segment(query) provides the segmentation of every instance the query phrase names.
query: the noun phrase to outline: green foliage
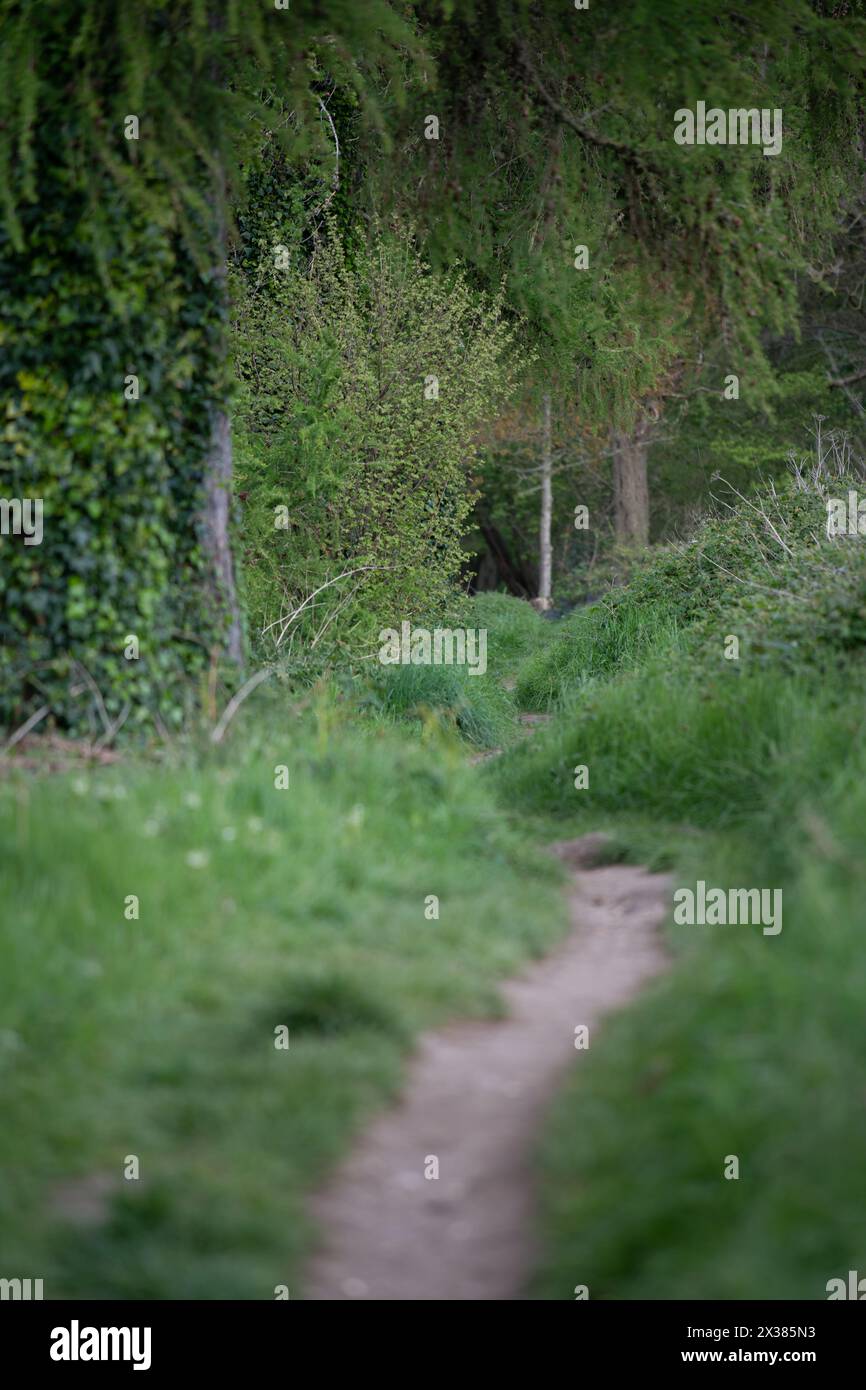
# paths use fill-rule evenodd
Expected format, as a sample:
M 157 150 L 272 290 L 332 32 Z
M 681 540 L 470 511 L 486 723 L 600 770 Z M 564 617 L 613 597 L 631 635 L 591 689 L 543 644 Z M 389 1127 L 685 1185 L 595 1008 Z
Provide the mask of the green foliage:
M 290 14 L 253 0 L 228 4 L 61 0 L 49 6 L 0 0 L 0 199 L 0 305 L 2 421 L 0 476 L 5 495 L 43 499 L 46 536 L 40 548 L 3 538 L 0 721 L 18 722 L 45 706 L 64 723 L 102 734 L 121 712 L 132 726 L 152 713 L 177 723 L 193 693 L 188 681 L 221 643 L 225 616 L 215 610 L 213 574 L 204 585 L 197 527 L 213 413 L 226 401 L 223 270 L 228 199 L 240 189 L 240 165 L 253 160 L 265 130 L 315 177 L 316 158 L 334 160 L 331 130 L 321 114 L 323 82 L 344 84 L 343 105 L 376 120 L 372 75 L 399 87 L 401 65 L 418 49 L 409 23 L 383 0 L 361 8 L 348 1 L 330 6 L 326 24 L 314 3 L 294 3 Z M 123 399 L 126 375 L 138 376 L 142 395 L 137 403 Z M 140 662 L 123 656 L 128 635 L 141 641 Z M 130 138 L 129 116 L 139 120 L 138 138 Z
M 508 677 L 533 651 L 544 643 L 549 634 L 549 626 L 528 602 L 498 592 L 484 592 L 475 595 L 467 605 L 466 621 L 469 626 L 487 630 L 487 657 L 488 671 L 497 678 Z
M 378 718 L 418 721 L 419 728 L 426 734 L 434 720 L 453 726 L 465 740 L 486 750 L 512 743 L 518 730 L 515 701 L 502 682 L 547 638 L 549 627 L 528 603 L 503 594 L 487 592 L 464 601 L 439 619 L 439 626 L 462 626 L 485 633 L 486 671 L 472 675 L 466 666 L 385 665 L 350 690 L 352 697 L 364 712 Z
M 795 324 L 797 274 L 820 279 L 842 192 L 855 164 L 863 5 L 730 6 L 619 2 L 577 13 L 528 3 L 407 4 L 297 1 L 285 12 L 253 0 L 211 3 L 0 0 L 0 178 L 4 215 L 0 284 L 4 320 L 20 342 L 6 367 L 4 481 L 42 484 L 66 558 L 51 554 L 47 595 L 32 555 L 8 572 L 6 710 L 12 718 L 34 709 L 34 663 L 96 665 L 112 713 L 122 708 L 113 646 L 121 585 L 160 665 L 137 671 L 133 704 L 171 686 L 166 705 L 179 714 L 178 679 L 219 636 L 220 620 L 201 603 L 193 520 L 200 499 L 206 412 L 225 402 L 220 321 L 226 221 L 238 225 L 238 357 L 246 392 L 239 432 L 247 559 L 245 578 L 254 634 L 340 642 L 355 655 L 396 607 L 421 617 L 444 599 L 462 563 L 466 509 L 478 479 L 475 432 L 520 377 L 524 400 L 541 385 L 581 411 L 581 427 L 598 433 L 671 385 L 711 328 L 758 400 L 771 391 L 762 335 Z M 718 90 L 745 104 L 783 108 L 786 138 L 780 158 L 766 161 L 758 149 L 681 148 L 672 141 L 672 111 Z M 365 199 L 384 194 L 413 221 L 434 271 L 413 277 L 414 249 L 400 266 L 396 234 L 371 253 L 361 232 Z M 114 360 L 145 361 L 152 400 L 127 411 L 114 394 Z M 46 276 L 57 285 L 58 335 L 72 313 L 86 354 L 48 345 Z M 436 404 L 411 395 L 451 336 L 451 380 Z M 148 496 L 111 506 L 94 493 L 99 478 L 134 475 Z M 500 321 L 503 312 L 539 355 L 539 369 L 530 375 Z M 74 470 L 67 500 L 69 528 L 59 526 L 53 480 Z M 529 501 L 504 485 L 501 498 L 520 533 Z M 293 270 L 280 278 L 272 264 L 275 244 L 290 248 Z M 273 534 L 271 504 L 290 506 L 289 530 Z M 322 582 L 328 584 L 288 630 L 282 623 Z M 424 140 L 424 116 L 439 112 L 441 140 Z M 590 271 L 574 269 L 574 245 L 589 247 Z M 139 139 L 126 139 L 129 115 L 139 118 Z M 575 554 L 575 537 L 561 534 L 563 556 Z M 75 464 L 58 456 L 72 439 Z M 25 621 L 37 635 L 20 645 Z M 48 704 L 61 713 L 56 683 Z
M 728 490 L 731 501 L 706 518 L 692 541 L 660 548 L 633 574 L 630 584 L 610 590 L 599 602 L 570 616 L 547 645 L 520 669 L 517 698 L 527 707 L 544 709 L 569 700 L 582 683 L 643 662 L 652 651 L 680 633 L 694 663 L 707 670 L 718 665 L 721 629 L 739 636 L 755 664 L 824 670 L 861 641 L 864 628 L 864 573 L 855 539 L 827 536 L 826 496 L 847 497 L 847 488 L 858 486 L 856 475 L 824 477 L 817 486 L 803 486 L 789 473 L 787 478 L 760 488 L 740 501 Z M 840 437 L 818 434 L 818 448 L 832 450 Z M 808 471 L 808 459 L 797 465 Z
M 123 273 L 110 289 L 102 280 L 87 233 L 91 210 L 86 196 L 57 167 L 49 177 L 54 148 L 42 140 L 33 152 L 44 162 L 44 209 L 23 208 L 20 223 L 27 247 L 18 251 L 0 228 L 0 427 L 0 488 L 6 497 L 43 499 L 44 535 L 41 545 L 25 546 L 21 537 L 0 536 L 0 723 L 16 725 L 45 704 L 55 717 L 85 731 L 105 732 L 92 681 L 113 720 L 129 701 L 130 728 L 156 710 L 168 724 L 181 718 L 188 683 L 222 620 L 203 604 L 197 522 L 211 407 L 223 390 L 218 355 L 223 320 L 218 295 L 165 230 L 134 216 L 105 183 L 101 210 Z M 130 634 L 139 638 L 140 660 L 125 660 L 124 649 Z M 128 374 L 139 378 L 140 400 L 125 399 Z M 156 285 L 161 313 L 153 312 Z
M 747 7 L 707 0 L 610 0 L 582 11 L 523 0 L 477 0 L 423 30 L 438 60 L 435 87 L 414 73 L 409 81 L 400 166 L 383 165 L 380 176 L 425 227 L 433 263 L 461 257 L 485 285 L 508 275 L 509 301 L 527 319 L 541 353 L 540 389 L 555 375 L 589 421 L 632 417 L 640 398 L 666 387 L 697 354 L 695 340 L 718 328 L 737 370 L 765 395 L 771 388 L 761 333 L 791 327 L 797 319 L 796 273 L 826 264 L 839 203 L 858 170 L 857 122 L 862 93 L 862 55 L 866 20 L 861 2 L 829 10 L 808 0 L 758 0 Z M 765 159 L 759 147 L 680 146 L 673 141 L 674 112 L 697 103 L 783 110 L 784 143 L 779 156 Z M 424 139 L 424 114 L 439 114 L 440 140 Z M 574 270 L 576 244 L 590 248 L 589 271 Z
M 520 669 L 517 682 L 517 699 L 523 709 L 545 711 L 573 698 L 575 690 L 594 674 L 609 672 L 619 666 L 625 659 L 638 657 L 675 629 L 674 620 L 666 609 L 649 608 L 641 612 L 637 607 L 616 604 L 605 599 L 565 620 L 547 645 L 534 654 Z
M 573 410 L 562 410 L 562 398 L 552 403 L 552 500 L 551 533 L 554 604 L 568 606 L 603 588 L 598 569 L 609 558 L 613 533 L 609 460 L 590 431 L 576 423 Z M 539 466 L 542 444 L 542 413 L 536 402 L 523 400 L 504 414 L 484 440 L 481 461 L 481 494 L 474 514 L 478 529 L 466 541 L 479 557 L 475 565 L 480 575 L 485 573 L 487 549 L 502 548 L 507 566 L 502 573 L 528 597 L 537 591 L 540 491 Z M 588 508 L 588 527 L 576 526 L 578 505 Z M 491 542 L 491 527 L 495 528 L 495 541 Z
M 402 65 L 419 52 L 410 18 L 385 0 L 358 5 L 352 0 L 332 0 L 325 19 L 316 0 L 294 0 L 286 11 L 258 0 L 214 4 L 204 0 L 142 0 L 131 6 L 120 0 L 60 0 L 48 7 L 33 0 L 1 0 L 0 21 L 4 36 L 0 78 L 0 185 L 8 229 L 19 250 L 23 245 L 22 207 L 44 199 L 46 170 L 36 153 L 38 131 L 56 141 L 56 160 L 65 179 L 84 192 L 90 210 L 80 236 L 97 250 L 103 270 L 112 256 L 112 224 L 102 212 L 106 175 L 133 211 L 161 224 L 170 218 L 204 268 L 211 266 L 219 223 L 227 214 L 226 193 L 240 185 L 240 166 L 257 144 L 264 126 L 287 148 L 310 157 L 330 151 L 330 133 L 320 118 L 318 90 L 327 79 L 363 97 L 367 117 L 377 119 L 374 75 L 388 81 L 392 99 L 398 100 Z M 140 119 L 139 139 L 127 139 L 124 122 L 130 113 Z M 73 64 L 75 82 L 62 78 Z
M 819 463 L 715 512 L 691 541 L 659 550 L 628 584 L 554 629 L 525 604 L 495 593 L 459 605 L 471 512 L 481 487 L 527 572 L 532 566 L 539 391 L 556 398 L 554 541 L 561 567 L 596 560 L 571 526 L 574 503 L 604 510 L 603 436 L 669 397 L 692 397 L 673 449 L 656 448 L 657 533 L 671 533 L 720 465 L 736 486 L 759 471 L 778 479 L 791 412 L 831 414 L 821 355 L 795 346 L 805 283 L 828 286 L 839 206 L 862 167 L 863 1 L 606 0 L 580 12 L 535 0 L 293 1 L 286 12 L 260 0 L 0 0 L 0 492 L 44 502 L 42 545 L 0 536 L 0 721 L 13 727 L 43 714 L 95 736 L 117 723 L 178 725 L 224 629 L 206 596 L 198 527 L 214 413 L 228 402 L 226 259 L 231 258 L 239 526 L 248 617 L 257 653 L 292 673 L 238 716 L 226 749 L 179 766 L 33 783 L 14 777 L 0 792 L 0 840 L 11 912 L 3 919 L 0 1056 L 6 1106 L 0 1215 L 10 1268 L 44 1270 L 55 1297 L 260 1297 L 297 1268 L 308 1244 L 302 1198 L 373 1108 L 394 1091 L 413 1034 L 455 1012 L 496 1013 L 495 980 L 554 939 L 562 915 L 553 866 L 501 826 L 491 788 L 514 810 L 667 847 L 680 875 L 785 886 L 785 932 L 778 942 L 748 935 L 686 943 L 683 967 L 611 1031 L 610 1046 L 558 1112 L 547 1150 L 551 1255 L 537 1288 L 559 1298 L 584 1278 L 597 1296 L 812 1297 L 859 1257 L 866 1122 L 839 1099 L 856 1093 L 863 1069 L 862 683 L 866 650 L 866 569 L 860 539 L 825 535 L 825 495 L 862 483 L 842 448 L 830 473 Z M 382 627 L 454 625 L 487 628 L 489 671 L 376 664 Z M 675 145 L 673 111 L 697 103 L 783 110 L 784 150 Z M 560 712 L 550 729 L 502 756 L 488 782 L 468 770 L 464 740 L 484 749 L 516 742 L 515 702 L 501 685 L 520 662 L 519 702 Z M 101 1183 L 128 1148 L 150 1155 L 140 1192 L 109 1181 L 102 1221 L 76 1227 L 63 1185 Z M 755 1181 L 725 1190 L 718 1156 L 740 1150 Z M 742 379 L 738 414 L 716 396 L 728 370 Z M 272 1047 L 275 1025 L 292 1030 L 291 1070 Z M 123 920 L 125 895 L 140 882 L 142 923 Z M 856 367 L 859 303 L 839 361 Z M 442 921 L 423 920 L 426 889 L 442 897 Z M 274 791 L 274 768 L 287 763 L 292 793 Z M 740 662 L 723 660 L 727 633 L 740 637 Z M 574 791 L 574 764 L 589 765 L 590 787 Z M 815 1218 L 803 1219 L 803 1192 L 821 1197 Z M 441 139 L 423 136 L 432 110 Z
M 460 275 L 434 276 L 418 257 L 411 236 L 382 233 L 349 264 L 336 237 L 319 245 L 308 267 L 298 258 L 288 271 L 263 261 L 259 283 L 236 277 L 235 356 L 243 389 L 239 409 L 237 482 L 244 499 L 245 575 L 252 627 L 267 653 L 313 649 L 323 639 L 356 655 L 378 651 L 378 632 L 406 620 L 419 623 L 448 606 L 465 557 L 462 541 L 473 500 L 474 435 L 508 392 L 522 363 L 497 301 L 481 298 Z
M 834 429 L 856 430 L 859 424 L 843 395 L 828 388 L 826 363 L 814 342 L 773 352 L 772 400 L 768 409 L 752 397 L 745 383 L 739 400 L 724 400 L 721 385 L 728 370 L 716 355 L 714 365 L 705 367 L 705 389 L 688 401 L 685 410 L 668 412 L 662 437 L 649 451 L 649 471 L 653 537 L 666 538 L 689 531 L 697 514 L 706 510 L 709 496 L 726 497 L 728 483 L 745 493 L 762 481 L 783 476 L 789 469 L 792 423 L 822 417 L 824 432 Z M 714 375 L 718 389 L 711 390 L 708 382 Z

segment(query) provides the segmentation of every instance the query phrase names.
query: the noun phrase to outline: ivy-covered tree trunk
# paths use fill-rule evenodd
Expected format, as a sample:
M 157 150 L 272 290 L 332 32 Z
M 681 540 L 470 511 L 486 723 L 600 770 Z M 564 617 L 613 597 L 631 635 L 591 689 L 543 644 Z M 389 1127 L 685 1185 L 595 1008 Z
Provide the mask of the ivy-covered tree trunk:
M 647 545 L 649 537 L 649 496 L 647 470 L 647 458 L 650 425 L 648 419 L 642 418 L 631 432 L 613 431 L 613 470 L 615 533 L 618 542 L 631 545 Z

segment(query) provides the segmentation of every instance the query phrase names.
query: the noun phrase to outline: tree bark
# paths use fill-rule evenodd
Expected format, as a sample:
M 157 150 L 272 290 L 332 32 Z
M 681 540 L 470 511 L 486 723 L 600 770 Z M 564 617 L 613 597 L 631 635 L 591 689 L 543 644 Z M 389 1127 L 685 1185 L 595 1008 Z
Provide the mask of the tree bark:
M 540 557 L 537 607 L 541 610 L 549 609 L 551 601 L 552 572 L 551 520 L 552 516 L 552 453 L 551 398 L 549 393 L 545 393 L 543 400 L 543 419 L 541 465 L 541 510 L 539 539 L 540 543 Z
M 223 410 L 215 409 L 212 417 L 210 446 L 205 466 L 204 525 L 204 548 L 208 557 L 211 598 L 218 619 L 225 619 L 225 650 L 230 660 L 239 666 L 243 663 L 242 633 L 239 607 L 237 599 L 230 535 L 230 506 L 232 471 L 232 451 L 229 419 Z
M 630 435 L 616 430 L 613 435 L 613 469 L 615 528 L 617 542 L 630 545 L 647 545 L 649 538 L 649 497 L 647 473 L 647 456 L 649 440 L 650 422 L 645 418 L 640 420 Z
M 218 404 L 211 410 L 211 435 L 205 466 L 202 516 L 203 546 L 208 562 L 208 589 L 212 610 L 210 617 L 222 626 L 224 653 L 238 666 L 243 666 L 243 649 L 241 619 L 235 582 L 230 530 L 230 510 L 233 462 L 230 426 L 227 414 Z M 220 165 L 220 172 L 213 194 L 214 222 L 214 281 L 218 293 L 227 296 L 227 232 L 224 213 L 225 193 L 224 174 Z M 224 340 L 221 350 L 228 351 Z

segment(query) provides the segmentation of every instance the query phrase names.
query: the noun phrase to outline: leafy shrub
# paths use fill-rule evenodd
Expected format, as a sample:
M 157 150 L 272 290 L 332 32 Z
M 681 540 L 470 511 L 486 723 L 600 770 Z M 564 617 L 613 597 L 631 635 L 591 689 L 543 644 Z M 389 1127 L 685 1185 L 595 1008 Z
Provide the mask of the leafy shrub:
M 236 361 L 242 386 L 239 415 L 237 476 L 244 503 L 245 578 L 252 628 L 267 653 L 297 645 L 312 649 L 325 640 L 357 654 L 370 650 L 378 631 L 407 619 L 420 623 L 450 599 L 464 558 L 462 539 L 474 497 L 472 475 L 475 430 L 494 410 L 522 364 L 497 302 L 481 299 L 460 275 L 435 276 L 417 255 L 411 237 L 380 233 L 369 246 L 356 248 L 351 265 L 336 235 L 317 246 L 310 262 L 285 271 L 263 261 L 259 280 L 236 280 Z

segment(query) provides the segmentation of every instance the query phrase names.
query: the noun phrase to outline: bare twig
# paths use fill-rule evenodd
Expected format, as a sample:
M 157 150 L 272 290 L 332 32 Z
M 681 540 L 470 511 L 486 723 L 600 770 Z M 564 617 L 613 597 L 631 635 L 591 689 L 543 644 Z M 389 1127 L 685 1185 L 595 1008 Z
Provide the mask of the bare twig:
M 331 190 L 321 205 L 311 214 L 311 218 L 317 218 L 329 206 L 340 186 L 340 146 L 337 131 L 330 113 L 327 107 L 319 96 L 318 104 L 328 121 L 333 136 L 335 147 L 335 167 L 332 181 Z
M 308 606 L 317 595 L 341 580 L 358 573 L 380 570 L 386 567 L 381 566 L 367 565 L 345 571 L 316 588 L 286 619 L 282 617 L 269 625 L 262 630 L 263 635 L 282 622 L 282 629 L 276 640 L 277 647 L 281 644 L 290 626 Z
M 125 723 L 132 709 L 131 701 L 127 701 L 118 717 L 109 730 L 98 739 L 94 745 L 95 749 L 100 750 L 112 743 Z
M 355 585 L 335 608 L 331 612 L 315 636 L 310 644 L 310 650 L 313 650 L 329 626 L 351 601 L 359 589 L 360 585 Z
M 4 756 L 34 728 L 50 711 L 50 707 L 46 705 L 36 710 L 11 736 L 6 743 L 2 751 Z
M 773 537 L 789 556 L 793 556 L 793 552 L 781 536 L 764 509 L 756 506 L 746 497 L 742 494 L 727 480 L 719 473 L 719 480 L 725 483 L 744 504 L 761 517 Z
M 93 678 L 80 661 L 76 661 L 75 664 L 81 672 L 88 687 L 93 694 L 104 729 L 107 733 L 111 728 L 111 723 L 101 691 Z
M 641 172 L 649 172 L 649 166 L 644 157 L 636 150 L 622 142 L 595 131 L 586 125 L 560 104 L 545 88 L 531 59 L 526 45 L 521 44 L 520 49 L 521 60 L 540 96 L 559 119 L 576 133 L 585 142 L 599 147 L 611 149 L 620 155 L 626 163 Z
M 828 384 L 832 387 L 843 387 L 857 382 L 866 378 L 866 365 L 855 372 L 843 378 L 837 378 L 829 377 Z
M 849 379 L 840 378 L 837 376 L 835 380 L 831 378 L 831 384 L 840 388 L 857 413 L 862 417 L 866 418 L 866 410 L 857 396 L 850 390 Z M 823 334 L 819 333 L 818 339 L 833 372 L 838 373 L 838 364 L 830 346 Z
M 250 693 L 269 676 L 273 673 L 274 667 L 266 667 L 254 674 L 231 699 L 211 734 L 211 741 L 215 744 L 219 744 L 222 740 L 229 724 L 240 706 Z
M 737 583 L 750 585 L 782 598 L 790 598 L 794 596 L 788 591 L 778 589 L 758 582 L 743 575 L 738 575 L 729 570 L 704 552 L 701 557 Z

